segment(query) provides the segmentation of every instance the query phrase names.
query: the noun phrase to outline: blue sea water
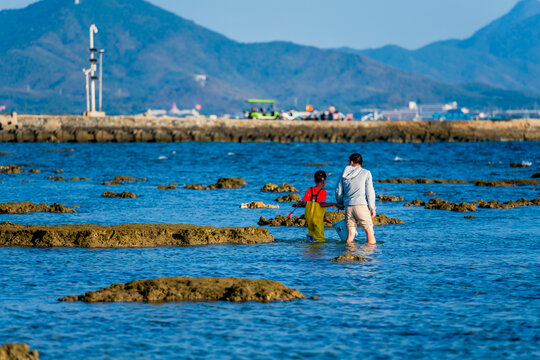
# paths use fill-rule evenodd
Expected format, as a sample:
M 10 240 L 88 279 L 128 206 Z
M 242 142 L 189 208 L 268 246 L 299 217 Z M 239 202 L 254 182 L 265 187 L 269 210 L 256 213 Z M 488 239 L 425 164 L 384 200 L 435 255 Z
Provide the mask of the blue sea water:
M 320 246 L 304 241 L 305 228 L 268 228 L 277 241 L 263 245 L 129 249 L 0 249 L 0 343 L 23 342 L 38 350 L 43 359 L 304 358 L 336 359 L 441 358 L 508 358 L 521 359 L 540 358 L 540 209 L 535 206 L 506 210 L 478 209 L 475 220 L 463 218 L 467 214 L 407 207 L 400 203 L 378 203 L 378 212 L 404 220 L 406 224 L 376 227 L 377 248 L 369 248 L 360 243 L 354 248 L 347 248 L 332 229 L 327 230 L 328 243 Z M 290 212 L 290 204 L 280 204 L 280 209 L 258 210 L 240 209 L 239 204 L 255 200 L 270 203 L 280 194 L 262 193 L 258 190 L 267 182 L 288 182 L 305 191 L 313 181 L 307 175 L 319 169 L 304 164 L 315 162 L 332 163 L 319 168 L 331 173 L 327 186 L 330 196 L 350 153 L 361 152 L 374 178 L 407 177 L 478 179 L 529 178 L 540 166 L 540 142 L 508 143 L 449 143 L 415 144 L 370 143 L 355 144 L 197 143 L 152 144 L 0 144 L 0 150 L 17 155 L 0 155 L 0 164 L 26 164 L 42 170 L 41 174 L 0 175 L 0 202 L 29 201 L 81 206 L 77 214 L 0 215 L 0 220 L 24 224 L 121 223 L 185 223 L 219 226 L 255 226 L 260 216 L 271 217 Z M 268 304 L 250 303 L 90 304 L 57 302 L 58 298 L 136 279 L 177 276 L 232 276 L 273 279 L 320 299 Z M 453 201 L 531 199 L 539 196 L 539 187 L 476 187 L 472 184 L 380 184 L 375 184 L 377 194 L 400 195 L 409 201 L 419 198 L 426 200 L 425 191 L 436 191 L 436 197 Z M 219 177 L 242 176 L 249 184 L 242 189 L 209 191 L 157 190 L 157 184 L 214 183 Z M 117 175 L 148 177 L 148 181 L 109 187 L 100 184 Z M 348 251 L 369 259 L 366 263 L 338 264 L 329 260 Z M 99 197 L 105 190 L 134 192 L 142 197 L 135 199 L 111 199 Z M 82 182 L 54 182 L 46 178 L 59 168 L 66 171 L 61 176 L 91 178 Z M 509 163 L 531 161 L 531 168 L 509 168 Z M 74 149 L 70 152 L 46 152 L 45 149 Z

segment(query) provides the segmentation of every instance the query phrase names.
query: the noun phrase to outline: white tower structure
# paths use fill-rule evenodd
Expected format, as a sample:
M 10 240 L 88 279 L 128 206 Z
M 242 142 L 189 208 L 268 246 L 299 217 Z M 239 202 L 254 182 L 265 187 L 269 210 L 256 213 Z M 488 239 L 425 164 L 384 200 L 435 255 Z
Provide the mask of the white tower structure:
M 96 76 L 98 59 L 95 55 L 99 52 L 100 59 L 102 59 L 102 55 L 104 51 L 99 51 L 94 45 L 94 34 L 98 34 L 98 29 L 95 24 L 92 24 L 89 29 L 90 41 L 90 60 L 89 58 L 90 65 L 90 69 L 84 69 L 83 71 L 86 77 L 86 86 L 87 110 L 84 115 L 90 117 L 98 117 L 105 116 L 105 114 L 102 110 L 102 103 L 101 94 L 102 96 L 101 81 L 102 69 L 100 63 L 100 76 Z M 96 80 L 100 79 L 100 94 L 99 103 L 100 107 L 99 111 L 96 111 Z

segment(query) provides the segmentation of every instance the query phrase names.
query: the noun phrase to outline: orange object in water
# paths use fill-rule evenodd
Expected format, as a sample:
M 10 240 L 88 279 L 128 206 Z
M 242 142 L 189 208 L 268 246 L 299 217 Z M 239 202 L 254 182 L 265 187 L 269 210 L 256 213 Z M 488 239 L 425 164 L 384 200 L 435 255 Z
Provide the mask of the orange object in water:
M 305 110 L 307 112 L 313 112 L 313 106 L 311 105 L 306 105 Z

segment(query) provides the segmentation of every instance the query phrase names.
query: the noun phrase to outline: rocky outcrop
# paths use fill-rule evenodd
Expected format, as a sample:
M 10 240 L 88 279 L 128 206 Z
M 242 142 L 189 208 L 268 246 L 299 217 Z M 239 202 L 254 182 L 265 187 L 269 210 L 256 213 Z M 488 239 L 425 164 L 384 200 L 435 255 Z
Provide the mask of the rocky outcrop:
M 405 203 L 404 206 L 407 207 L 416 207 L 425 206 L 425 202 L 424 201 L 420 199 L 416 199 L 409 203 L 410 202 Z
M 86 181 L 91 180 L 88 178 L 75 177 L 71 178 L 66 178 L 62 176 L 52 176 L 48 177 L 49 180 L 58 181 Z
M 37 174 L 41 173 L 41 170 L 39 169 L 30 169 L 29 172 L 32 173 Z
M 479 208 L 494 209 L 511 209 L 524 206 L 540 206 L 540 198 L 536 198 L 532 200 L 520 199 L 516 201 L 510 200 L 512 201 L 502 202 L 492 200 L 488 202 L 483 200 L 479 200 L 474 202 Z
M 267 192 L 282 193 L 287 192 L 291 193 L 294 192 L 298 193 L 300 191 L 297 189 L 292 185 L 286 183 L 282 183 L 280 186 L 270 183 L 268 183 L 259 191 L 263 192 Z
M 404 201 L 404 198 L 400 196 L 400 197 L 385 195 L 379 195 L 378 197 L 379 201 L 388 202 L 397 202 Z
M 273 201 L 280 202 L 299 202 L 301 199 L 299 194 L 289 194 L 287 195 L 278 197 Z
M 538 172 L 534 174 L 530 177 L 533 179 L 535 179 L 540 178 L 540 172 Z
M 511 162 L 510 167 L 515 168 L 522 168 L 529 167 L 533 164 L 529 163 L 523 162 L 521 163 L 512 163 Z
M 261 216 L 257 225 L 263 226 L 282 227 L 282 226 L 289 227 L 307 227 L 307 223 L 305 219 L 304 215 L 298 216 L 292 216 L 290 219 L 282 215 L 278 215 L 273 219 L 267 219 Z M 375 226 L 386 225 L 405 224 L 402 220 L 395 218 L 390 218 L 384 214 L 379 214 L 372 220 Z M 346 218 L 344 212 L 336 212 L 328 211 L 325 215 L 325 220 L 324 224 L 326 228 L 331 228 L 333 224 Z
M 20 174 L 21 172 L 21 166 L 19 165 L 0 165 L 0 174 L 8 174 L 6 175 L 13 174 Z
M 219 178 L 217 183 L 206 186 L 199 184 L 189 184 L 185 186 L 186 189 L 197 190 L 206 190 L 227 189 L 236 189 L 240 188 L 245 185 L 247 185 L 247 183 L 244 179 L 240 178 Z
M 106 288 L 95 291 L 90 291 L 83 295 L 73 295 L 60 298 L 59 301 L 71 302 L 80 301 L 88 303 L 119 302 L 139 302 L 152 303 L 175 302 L 214 302 L 218 301 L 237 302 L 249 302 L 253 301 L 265 303 L 276 301 L 290 301 L 300 299 L 306 299 L 304 295 L 296 289 L 289 288 L 277 281 L 261 279 L 250 279 L 231 277 L 224 278 L 218 277 L 181 277 L 160 278 L 147 280 L 138 280 L 123 284 L 114 284 Z
M 491 181 L 485 180 L 476 180 L 470 181 L 477 186 L 494 187 L 510 187 L 522 185 L 540 185 L 540 180 L 532 179 L 505 179 L 501 180 L 495 180 Z
M 173 142 L 199 141 L 254 142 L 268 141 L 285 143 L 296 142 L 338 142 L 353 143 L 373 141 L 386 141 L 404 143 L 472 141 L 540 141 L 540 119 L 525 119 L 505 121 L 451 121 L 446 122 L 420 121 L 376 121 L 364 122 L 318 121 L 251 120 L 219 119 L 204 119 L 195 117 L 180 119 L 173 117 L 127 116 L 114 116 L 92 119 L 79 116 L 31 115 L 18 115 L 18 129 L 0 130 L 0 141 L 9 142 Z M 5 117 L 0 114 L 0 122 Z M 55 126 L 48 126 L 49 123 L 55 123 Z
M 274 240 L 267 230 L 259 227 L 212 227 L 189 225 L 161 225 L 139 224 L 105 225 L 20 225 L 3 221 L 0 225 L 0 247 L 27 247 L 44 248 L 67 247 L 92 248 L 128 248 L 174 246 L 191 246 L 217 244 L 244 244 L 267 243 Z
M 425 209 L 447 210 L 457 212 L 473 212 L 477 210 L 476 204 L 471 202 L 471 203 L 464 202 L 458 203 L 453 203 L 449 201 L 437 198 L 429 199 L 429 203 L 425 204 Z
M 346 255 L 336 257 L 331 260 L 333 262 L 364 262 L 368 261 L 366 259 L 359 256 L 354 255 L 350 254 L 346 254 Z
M 178 185 L 179 184 L 173 183 L 172 183 L 168 185 L 158 185 L 157 189 L 160 190 L 176 190 Z
M 13 343 L 9 344 L 5 344 L 0 346 L 0 360 L 39 360 L 39 354 L 37 350 L 30 351 L 29 345 L 21 343 Z
M 375 181 L 378 183 L 394 183 L 417 184 L 465 184 L 469 182 L 465 180 L 453 179 L 442 180 L 440 179 L 435 179 L 413 178 L 392 178 L 388 179 L 384 179 Z
M 27 214 L 33 212 L 63 213 L 75 213 L 77 211 L 64 205 L 55 203 L 50 205 L 44 203 L 40 204 L 36 204 L 31 202 L 14 202 L 10 203 L 0 203 L 0 214 Z
M 109 181 L 105 181 L 102 185 L 110 186 L 115 185 L 123 185 L 127 182 L 147 181 L 147 177 L 137 178 L 130 176 L 118 175 L 113 178 L 113 179 Z
M 114 198 L 135 198 L 139 197 L 139 196 L 131 192 L 129 192 L 115 193 L 111 191 L 106 191 L 108 192 L 104 192 L 101 196 L 103 197 Z
M 433 191 L 428 191 L 424 193 L 425 196 L 429 196 L 437 194 Z
M 279 205 L 273 205 L 265 204 L 262 202 L 258 201 L 254 201 L 252 202 L 243 204 L 242 203 L 240 207 L 246 209 L 279 209 Z

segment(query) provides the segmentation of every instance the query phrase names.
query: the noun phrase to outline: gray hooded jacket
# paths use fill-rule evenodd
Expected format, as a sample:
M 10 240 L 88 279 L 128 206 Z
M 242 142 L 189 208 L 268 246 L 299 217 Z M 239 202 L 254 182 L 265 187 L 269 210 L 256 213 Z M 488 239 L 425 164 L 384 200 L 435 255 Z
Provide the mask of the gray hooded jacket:
M 371 210 L 376 210 L 375 197 L 375 192 L 370 171 L 360 167 L 347 166 L 344 170 L 342 175 L 339 181 L 335 192 L 335 196 L 337 203 L 345 206 L 368 205 Z

